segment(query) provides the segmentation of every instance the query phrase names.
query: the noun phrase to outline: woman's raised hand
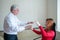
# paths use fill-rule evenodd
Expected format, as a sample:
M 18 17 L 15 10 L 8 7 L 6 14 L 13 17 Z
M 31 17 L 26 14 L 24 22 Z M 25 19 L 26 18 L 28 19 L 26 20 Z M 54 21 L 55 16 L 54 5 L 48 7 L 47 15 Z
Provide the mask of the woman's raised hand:
M 41 24 L 37 21 L 34 22 L 39 26 L 41 26 Z

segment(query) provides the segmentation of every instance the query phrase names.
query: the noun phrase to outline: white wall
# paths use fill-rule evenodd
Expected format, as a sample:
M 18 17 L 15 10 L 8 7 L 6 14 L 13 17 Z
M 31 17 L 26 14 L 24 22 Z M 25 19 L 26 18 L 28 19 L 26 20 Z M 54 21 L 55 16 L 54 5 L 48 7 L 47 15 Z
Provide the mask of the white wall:
M 12 4 L 18 4 L 20 7 L 20 15 L 19 13 L 18 18 L 21 20 L 32 21 L 38 19 L 43 26 L 44 26 L 45 20 L 47 16 L 47 0 L 0 0 L 0 5 L 1 3 L 0 8 L 0 12 L 1 10 L 0 14 L 1 18 L 0 16 L 0 30 L 3 30 L 3 24 L 4 20 L 3 22 L 5 16 L 9 13 L 9 9 Z
M 57 23 L 57 0 L 48 0 L 48 18 L 53 18 L 56 23 Z
M 60 33 L 60 0 L 57 0 L 57 31 L 59 31 Z

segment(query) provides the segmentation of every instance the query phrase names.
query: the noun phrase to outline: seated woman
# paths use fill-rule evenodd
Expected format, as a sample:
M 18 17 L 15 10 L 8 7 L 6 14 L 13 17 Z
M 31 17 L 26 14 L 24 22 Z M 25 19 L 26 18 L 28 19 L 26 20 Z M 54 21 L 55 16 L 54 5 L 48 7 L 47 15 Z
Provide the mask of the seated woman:
M 52 18 L 48 18 L 47 20 L 46 18 L 46 29 L 43 28 L 39 23 L 40 22 L 36 22 L 39 27 L 40 31 L 37 30 L 33 28 L 31 28 L 33 32 L 34 32 L 39 35 L 41 34 L 42 36 L 42 40 L 55 40 L 56 33 L 55 26 L 56 25 L 53 19 Z

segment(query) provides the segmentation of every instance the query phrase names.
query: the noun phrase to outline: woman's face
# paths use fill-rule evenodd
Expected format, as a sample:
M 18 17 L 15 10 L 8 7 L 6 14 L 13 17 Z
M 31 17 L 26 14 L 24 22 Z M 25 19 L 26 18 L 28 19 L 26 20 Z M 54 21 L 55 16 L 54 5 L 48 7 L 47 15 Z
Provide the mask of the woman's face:
M 46 28 L 49 29 L 51 28 L 54 22 L 52 20 L 48 20 L 47 22 L 46 20 Z

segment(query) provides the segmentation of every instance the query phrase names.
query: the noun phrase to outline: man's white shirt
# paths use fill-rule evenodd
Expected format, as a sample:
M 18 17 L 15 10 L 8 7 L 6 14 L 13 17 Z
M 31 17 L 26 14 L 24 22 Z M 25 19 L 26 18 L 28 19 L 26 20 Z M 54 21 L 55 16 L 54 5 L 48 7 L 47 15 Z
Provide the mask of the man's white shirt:
M 26 23 L 19 20 L 13 13 L 10 13 L 5 17 L 4 22 L 4 32 L 8 34 L 17 34 L 17 32 L 21 32 L 26 29 L 25 28 Z

